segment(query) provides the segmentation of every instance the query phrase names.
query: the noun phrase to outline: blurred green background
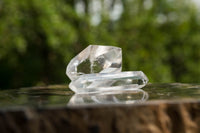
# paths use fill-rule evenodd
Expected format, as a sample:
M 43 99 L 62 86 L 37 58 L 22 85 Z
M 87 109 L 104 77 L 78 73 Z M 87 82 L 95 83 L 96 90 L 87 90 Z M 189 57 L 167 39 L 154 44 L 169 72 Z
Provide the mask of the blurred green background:
M 15 88 L 27 86 L 32 86 L 50 84 L 60 84 L 71 82 L 65 74 L 66 67 L 72 57 L 73 57 L 90 44 L 107 45 L 120 46 L 123 50 L 123 70 L 142 70 L 149 78 L 151 83 L 158 82 L 175 82 L 200 83 L 200 13 L 199 6 L 190 0 L 96 0 L 19 0 L 15 1 L 11 0 L 0 0 L 0 89 Z

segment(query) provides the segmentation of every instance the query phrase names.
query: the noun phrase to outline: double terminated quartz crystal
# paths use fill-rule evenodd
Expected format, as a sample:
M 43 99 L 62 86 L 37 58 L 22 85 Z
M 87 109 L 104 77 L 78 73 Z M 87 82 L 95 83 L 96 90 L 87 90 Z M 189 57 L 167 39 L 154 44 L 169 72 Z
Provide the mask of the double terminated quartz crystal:
M 121 48 L 110 46 L 90 45 L 71 60 L 67 67 L 66 73 L 71 80 L 72 80 L 69 86 L 74 92 L 79 93 L 93 93 L 109 91 L 117 91 L 135 89 L 141 88 L 145 86 L 148 81 L 148 79 L 145 74 L 141 71 L 137 71 L 121 72 L 122 57 L 122 53 Z

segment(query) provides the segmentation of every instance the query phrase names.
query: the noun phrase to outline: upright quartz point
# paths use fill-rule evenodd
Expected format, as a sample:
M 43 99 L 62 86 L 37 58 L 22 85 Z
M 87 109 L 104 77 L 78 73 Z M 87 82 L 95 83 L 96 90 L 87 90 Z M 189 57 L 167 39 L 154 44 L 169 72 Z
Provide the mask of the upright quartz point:
M 122 56 L 122 52 L 121 48 L 118 47 L 108 46 L 94 45 L 90 45 L 82 51 L 76 56 L 71 60 L 67 67 L 66 72 L 66 73 L 68 76 L 72 81 L 78 79 L 79 76 L 84 74 L 99 73 L 110 73 L 121 72 Z
M 120 91 L 132 89 L 138 89 L 143 87 L 147 84 L 148 80 L 148 79 L 145 74 L 141 71 L 125 71 L 127 72 L 111 73 L 106 73 L 92 74 L 88 74 L 82 75 L 77 79 L 71 82 L 69 86 L 75 93 L 93 93 L 111 91 Z

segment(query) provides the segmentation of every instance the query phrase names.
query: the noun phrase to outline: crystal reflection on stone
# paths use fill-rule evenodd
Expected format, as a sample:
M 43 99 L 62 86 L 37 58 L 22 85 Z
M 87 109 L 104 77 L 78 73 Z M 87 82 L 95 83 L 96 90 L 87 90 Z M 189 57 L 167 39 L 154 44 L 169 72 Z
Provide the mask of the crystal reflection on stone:
M 131 104 L 141 102 L 143 102 L 147 100 L 149 96 L 148 97 L 148 93 L 141 89 L 132 89 L 134 90 L 119 91 L 105 92 L 101 93 L 85 94 L 74 94 L 72 98 L 70 100 L 68 104 L 68 106 L 72 106 L 87 105 L 110 104 Z

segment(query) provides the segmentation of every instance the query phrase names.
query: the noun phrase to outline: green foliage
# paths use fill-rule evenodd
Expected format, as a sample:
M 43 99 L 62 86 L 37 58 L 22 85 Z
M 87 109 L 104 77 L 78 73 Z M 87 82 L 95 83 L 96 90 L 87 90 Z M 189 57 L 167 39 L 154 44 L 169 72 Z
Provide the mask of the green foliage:
M 187 0 L 164 0 L 160 1 L 152 0 L 129 0 L 125 1 L 121 0 L 111 0 L 110 5 L 103 0 L 101 0 L 102 8 L 98 15 L 102 17 L 99 24 L 95 26 L 91 24 L 91 18 L 93 14 L 90 10 L 92 1 L 84 0 L 68 1 L 66 0 L 46 0 L 42 1 L 36 0 L 20 0 L 16 1 L 8 0 L 2 0 L 0 7 L 0 88 L 14 88 L 24 86 L 38 85 L 45 84 L 64 83 L 69 81 L 65 74 L 65 69 L 70 59 L 78 53 L 89 44 L 112 45 L 123 47 L 123 70 L 141 70 L 145 72 L 149 78 L 151 82 L 200 82 L 200 23 L 198 13 L 194 5 Z M 112 20 L 110 13 L 113 9 L 117 1 L 124 8 L 120 18 L 116 20 Z M 83 14 L 78 14 L 75 7 L 80 1 L 85 8 Z M 105 8 L 107 5 L 108 9 Z

